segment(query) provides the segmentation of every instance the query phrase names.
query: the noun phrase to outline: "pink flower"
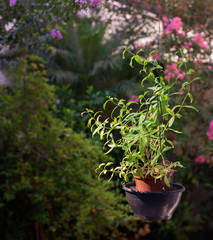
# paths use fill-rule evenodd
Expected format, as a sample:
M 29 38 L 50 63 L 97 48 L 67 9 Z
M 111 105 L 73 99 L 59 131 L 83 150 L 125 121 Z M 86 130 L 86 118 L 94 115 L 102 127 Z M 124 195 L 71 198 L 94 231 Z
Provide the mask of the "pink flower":
M 163 19 L 163 24 L 164 26 L 168 25 L 169 21 L 168 17 L 165 16 L 161 19 Z
M 181 35 L 183 37 L 185 37 L 186 34 L 185 31 L 182 30 Z
M 196 35 L 192 40 L 196 43 L 200 45 L 202 47 L 206 49 L 210 48 L 209 47 L 208 44 L 204 42 L 204 40 L 200 35 L 199 33 L 196 33 Z
M 10 7 L 15 6 L 15 5 L 17 1 L 18 0 L 9 0 L 9 5 Z
M 153 58 L 153 60 L 158 60 L 156 61 L 160 60 L 160 55 L 159 57 L 155 51 L 152 56 Z
M 198 58 L 196 60 L 198 63 L 202 63 L 202 59 Z
M 56 29 L 52 29 L 51 32 L 51 34 L 52 38 L 56 38 L 57 36 L 57 34 Z
M 196 43 L 202 44 L 204 40 L 203 39 L 198 32 L 197 34 L 196 32 L 196 35 L 192 40 Z
M 58 104 L 56 105 L 60 104 L 60 100 L 58 98 L 55 102 L 55 104 Z
M 180 89 L 179 92 L 181 94 L 183 94 L 184 93 L 182 89 Z
M 201 46 L 202 47 L 206 49 L 208 49 L 209 48 L 208 44 L 204 43 L 202 43 Z
M 184 78 L 185 72 L 181 73 L 177 68 L 177 67 L 176 63 L 172 63 L 171 65 L 167 65 L 166 67 L 165 74 L 166 74 L 165 79 L 168 81 L 170 81 L 171 78 L 175 78 L 177 77 L 182 80 Z
M 205 157 L 206 156 L 201 155 L 199 156 L 195 159 L 195 163 L 200 164 L 204 164 L 206 160 Z
M 128 102 L 135 102 L 139 103 L 139 100 L 138 96 L 134 95 L 132 95 Z
M 212 68 L 209 64 L 207 67 L 210 71 Z
M 18 134 L 17 136 L 19 139 L 22 138 L 22 134 Z
M 51 31 L 51 35 L 53 39 L 55 38 L 62 39 L 63 37 L 60 31 L 61 30 L 52 29 Z
M 213 120 L 212 120 L 209 125 L 209 129 L 206 133 L 207 136 L 209 140 L 213 140 Z
M 104 0 L 89 0 L 91 1 L 90 5 L 94 8 L 95 8 L 99 7 L 99 3 L 103 1 Z
M 178 78 L 181 80 L 183 80 L 186 74 L 187 73 L 183 72 L 179 74 L 178 73 Z
M 192 44 L 191 42 L 185 42 L 183 43 L 184 47 L 188 49 Z
M 161 10 L 162 8 L 160 4 L 158 4 L 157 7 L 158 10 Z
M 151 6 L 149 5 L 147 5 L 146 8 L 146 10 L 150 11 L 151 10 Z
M 138 48 L 138 50 L 142 48 L 143 44 L 142 46 L 142 43 L 135 43 L 135 45 L 134 45 L 137 50 Z
M 62 39 L 63 37 L 59 29 L 58 31 L 57 29 L 56 34 L 57 32 L 57 37 L 58 39 Z
M 182 23 L 181 18 L 177 17 L 174 17 L 172 21 L 167 27 L 165 30 L 166 35 L 167 34 L 169 34 L 174 30 L 176 30 L 178 33 L 182 25 Z
M 39 19 L 40 24 L 41 23 L 44 23 L 44 20 L 43 19 Z

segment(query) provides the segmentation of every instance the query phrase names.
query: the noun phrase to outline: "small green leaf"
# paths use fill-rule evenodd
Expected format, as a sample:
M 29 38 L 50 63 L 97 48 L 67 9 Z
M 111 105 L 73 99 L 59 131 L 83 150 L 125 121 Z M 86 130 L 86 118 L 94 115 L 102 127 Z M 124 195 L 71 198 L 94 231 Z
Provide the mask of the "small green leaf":
M 188 95 L 191 101 L 192 104 L 193 101 L 193 97 L 191 93 L 188 93 Z
M 175 116 L 174 116 L 171 118 L 170 119 L 168 123 L 168 127 L 171 127 L 173 125 L 175 118 Z
M 108 166 L 113 164 L 113 162 L 108 162 L 105 166 L 107 167 Z
M 143 65 L 142 59 L 139 57 L 141 56 L 135 55 L 135 58 L 136 62 L 140 64 L 141 65 Z
M 194 69 L 190 69 L 187 71 L 187 75 L 193 74 L 195 72 Z
M 190 106 L 186 105 L 182 107 L 187 108 L 189 108 L 194 110 L 198 112 L 199 112 L 199 110 L 193 106 Z
M 166 186 L 170 187 L 170 184 L 167 177 L 165 175 L 164 177 L 164 181 L 166 185 Z

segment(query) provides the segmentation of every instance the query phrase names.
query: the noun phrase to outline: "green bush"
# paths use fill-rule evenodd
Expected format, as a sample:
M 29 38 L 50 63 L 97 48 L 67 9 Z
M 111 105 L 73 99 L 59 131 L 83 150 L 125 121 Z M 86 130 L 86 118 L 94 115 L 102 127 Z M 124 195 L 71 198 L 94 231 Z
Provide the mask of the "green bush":
M 97 180 L 94 170 L 100 162 L 108 160 L 97 143 L 86 140 L 84 136 L 76 133 L 71 128 L 66 128 L 64 123 L 55 117 L 55 104 L 54 87 L 47 84 L 43 68 L 45 63 L 39 58 L 35 56 L 29 56 L 22 59 L 18 68 L 11 71 L 14 82 L 10 88 L 2 88 L 0 95 L 0 131 L 1 135 L 0 148 L 1 155 L 0 168 L 0 231 L 1 239 L 13 240 L 32 239 L 112 239 L 119 234 L 118 227 L 126 223 L 128 219 L 126 212 L 126 206 L 122 206 L 123 196 L 108 189 L 114 184 L 106 184 Z

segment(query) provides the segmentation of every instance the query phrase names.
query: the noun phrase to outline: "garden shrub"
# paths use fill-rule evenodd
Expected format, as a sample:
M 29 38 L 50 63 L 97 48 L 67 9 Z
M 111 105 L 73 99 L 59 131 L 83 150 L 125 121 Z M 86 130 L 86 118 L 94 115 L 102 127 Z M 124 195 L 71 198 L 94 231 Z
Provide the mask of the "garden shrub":
M 76 133 L 65 125 L 60 119 L 56 118 L 54 113 L 56 109 L 54 90 L 54 86 L 50 86 L 45 78 L 44 61 L 36 56 L 31 55 L 20 59 L 18 67 L 10 71 L 14 82 L 8 89 L 1 87 L 0 100 L 0 131 L 1 135 L 0 148 L 1 155 L 0 168 L 0 233 L 1 239 L 14 240 L 64 239 L 113 239 L 119 234 L 119 227 L 127 222 L 126 207 L 122 205 L 123 196 L 117 192 L 108 190 L 114 183 L 108 184 L 98 180 L 94 170 L 100 162 L 105 161 L 106 157 L 96 142 L 85 139 L 84 135 Z

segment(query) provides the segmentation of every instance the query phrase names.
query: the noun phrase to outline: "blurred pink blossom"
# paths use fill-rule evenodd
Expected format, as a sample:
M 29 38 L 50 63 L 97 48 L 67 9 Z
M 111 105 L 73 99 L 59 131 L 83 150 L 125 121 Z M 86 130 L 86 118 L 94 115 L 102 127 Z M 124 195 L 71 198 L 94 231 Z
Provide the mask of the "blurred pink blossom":
M 94 8 L 95 8 L 99 7 L 99 3 L 103 1 L 104 0 L 90 0 L 90 6 Z
M 141 49 L 143 47 L 142 43 L 135 43 L 135 45 L 134 45 L 137 50 Z
M 166 67 L 165 74 L 166 74 L 165 79 L 168 81 L 170 81 L 171 78 L 175 78 L 177 77 L 182 80 L 184 78 L 185 72 L 183 72 L 181 73 L 178 69 L 176 63 L 172 63 L 171 65 L 167 65 Z
M 152 56 L 153 58 L 153 60 L 158 60 L 156 61 L 160 60 L 160 55 L 159 57 L 155 51 Z
M 199 164 L 203 164 L 207 161 L 206 160 L 205 156 L 201 155 L 199 156 L 195 159 L 195 163 Z
M 139 99 L 137 95 L 132 95 L 130 99 L 129 98 L 128 102 L 135 102 L 139 103 Z
M 167 27 L 165 30 L 166 35 L 167 34 L 169 34 L 174 30 L 176 30 L 178 33 L 182 25 L 182 23 L 181 18 L 177 17 L 174 17 L 172 21 Z
M 203 39 L 199 33 L 195 33 L 197 34 L 195 36 L 192 40 L 196 43 L 202 44 L 204 40 Z
M 52 38 L 55 38 L 62 39 L 63 37 L 60 31 L 60 30 L 53 29 L 52 28 L 51 33 Z
M 209 47 L 208 44 L 204 43 L 204 40 L 199 33 L 196 33 L 195 37 L 191 40 L 194 40 L 192 41 L 198 44 L 202 47 L 206 49 L 210 48 Z
M 147 5 L 146 8 L 146 10 L 149 10 L 147 11 L 151 10 L 151 6 L 149 5 Z
M 206 133 L 207 136 L 209 140 L 213 140 L 213 121 L 212 119 L 209 125 L 209 129 Z
M 185 42 L 183 43 L 184 47 L 188 49 L 192 44 L 191 42 Z
M 15 6 L 15 5 L 17 1 L 18 0 L 9 0 L 9 5 L 10 7 Z
M 162 20 L 163 18 L 163 24 L 164 26 L 168 25 L 169 21 L 168 17 L 164 16 L 163 16 Z
M 201 46 L 202 47 L 206 49 L 208 49 L 209 48 L 208 44 L 204 43 L 202 43 Z
M 158 4 L 157 7 L 158 10 L 161 10 L 162 8 L 160 4 Z
M 201 63 L 202 63 L 202 59 L 198 58 L 197 57 L 196 62 Z
M 185 37 L 186 34 L 185 31 L 182 30 L 180 34 L 181 34 L 182 37 Z
M 212 69 L 211 65 L 208 65 L 207 67 L 210 71 Z

